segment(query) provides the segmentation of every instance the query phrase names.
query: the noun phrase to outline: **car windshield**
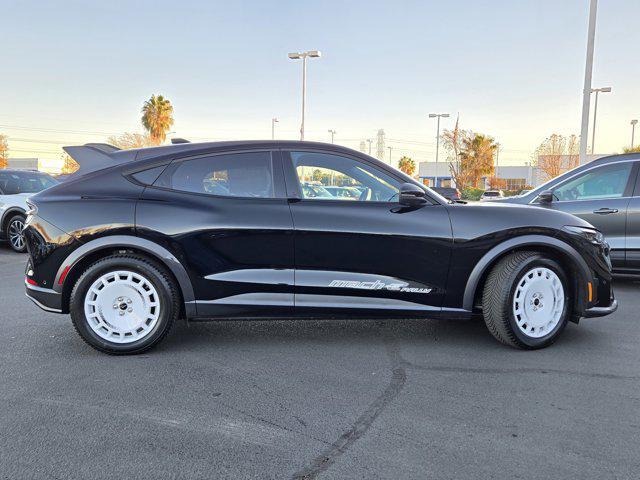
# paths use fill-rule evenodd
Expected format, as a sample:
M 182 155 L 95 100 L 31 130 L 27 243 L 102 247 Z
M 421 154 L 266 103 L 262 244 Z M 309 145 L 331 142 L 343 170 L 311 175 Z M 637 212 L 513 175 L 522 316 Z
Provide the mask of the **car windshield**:
M 54 178 L 46 174 L 39 172 L 29 172 L 31 171 L 18 172 L 14 171 L 10 172 L 4 172 L 0 171 L 0 191 L 6 195 L 10 195 L 24 193 L 37 193 L 58 183 Z

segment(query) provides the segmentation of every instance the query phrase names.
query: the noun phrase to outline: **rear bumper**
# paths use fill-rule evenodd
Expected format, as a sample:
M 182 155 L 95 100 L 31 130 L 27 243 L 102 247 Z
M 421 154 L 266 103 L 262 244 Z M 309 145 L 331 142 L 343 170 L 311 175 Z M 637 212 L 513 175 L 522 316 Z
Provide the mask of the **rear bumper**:
M 37 306 L 46 311 L 56 313 L 63 313 L 61 308 L 62 298 L 61 293 L 54 291 L 55 290 L 30 285 L 25 282 L 26 290 L 26 296 L 36 304 Z

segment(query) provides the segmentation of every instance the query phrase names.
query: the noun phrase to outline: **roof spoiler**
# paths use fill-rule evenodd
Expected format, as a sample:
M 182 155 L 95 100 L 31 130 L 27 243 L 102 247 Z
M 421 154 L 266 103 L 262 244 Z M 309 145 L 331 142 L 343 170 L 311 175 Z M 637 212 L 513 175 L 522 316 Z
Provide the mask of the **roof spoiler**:
M 111 155 L 114 153 L 120 151 L 120 149 L 112 145 L 101 143 L 89 143 L 82 146 L 66 146 L 62 149 L 78 164 L 79 169 L 68 177 L 69 179 L 78 177 L 86 174 L 95 171 L 122 163 L 126 162 L 128 158 L 118 158 Z

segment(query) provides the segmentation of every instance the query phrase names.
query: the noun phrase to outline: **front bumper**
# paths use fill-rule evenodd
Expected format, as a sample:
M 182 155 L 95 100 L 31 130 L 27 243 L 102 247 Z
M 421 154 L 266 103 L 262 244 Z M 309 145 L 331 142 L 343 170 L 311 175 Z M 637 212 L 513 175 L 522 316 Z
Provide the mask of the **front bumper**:
M 26 290 L 25 295 L 37 305 L 37 306 L 46 311 L 56 313 L 62 313 L 61 303 L 62 304 L 62 294 L 53 290 L 32 285 L 25 282 Z
M 586 309 L 583 316 L 586 318 L 590 318 L 601 317 L 614 313 L 618 307 L 618 302 L 615 298 L 611 298 L 611 303 L 607 306 L 601 307 L 603 306 L 597 306 Z

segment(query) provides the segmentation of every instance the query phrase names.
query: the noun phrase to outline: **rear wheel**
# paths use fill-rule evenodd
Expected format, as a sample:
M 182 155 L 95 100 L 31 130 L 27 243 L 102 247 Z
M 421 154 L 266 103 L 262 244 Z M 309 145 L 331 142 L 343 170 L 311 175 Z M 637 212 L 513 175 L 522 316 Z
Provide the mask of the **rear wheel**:
M 563 269 L 556 261 L 537 252 L 516 252 L 505 257 L 491 270 L 484 287 L 482 303 L 485 322 L 492 335 L 501 342 L 512 347 L 527 349 L 534 349 L 546 347 L 555 341 L 564 329 L 571 313 L 571 301 L 569 284 Z
M 164 268 L 144 257 L 132 254 L 116 254 L 100 260 L 89 267 L 78 279 L 71 293 L 70 304 L 71 317 L 75 328 L 86 343 L 103 352 L 114 354 L 125 354 L 140 353 L 156 345 L 169 331 L 180 312 L 179 295 L 173 280 Z
M 25 222 L 25 217 L 19 214 L 12 217 L 7 224 L 7 239 L 11 248 L 18 253 L 22 253 L 26 251 L 26 244 L 23 233 Z

